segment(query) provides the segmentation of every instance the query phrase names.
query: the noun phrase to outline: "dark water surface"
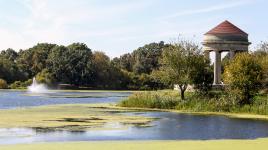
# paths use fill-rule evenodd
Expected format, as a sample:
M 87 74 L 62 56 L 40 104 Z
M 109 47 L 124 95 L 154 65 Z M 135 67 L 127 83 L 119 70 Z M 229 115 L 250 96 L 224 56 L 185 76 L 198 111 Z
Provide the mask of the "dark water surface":
M 131 112 L 121 113 L 124 115 L 139 115 L 159 118 L 151 123 L 149 127 L 132 126 L 124 130 L 97 130 L 81 132 L 56 131 L 54 132 L 41 132 L 28 128 L 22 128 L 0 129 L 0 144 L 32 143 L 39 142 L 49 142 L 72 141 L 85 141 L 108 140 L 198 140 L 221 139 L 251 139 L 263 137 L 268 137 L 268 121 L 229 118 L 224 116 L 204 115 L 181 114 L 169 112 L 151 112 Z M 122 99 L 122 97 L 126 96 L 130 93 L 111 93 L 107 92 L 99 93 L 89 93 L 65 92 L 58 94 L 59 96 L 55 99 L 55 95 L 51 96 L 25 96 L 25 92 L 0 92 L 0 107 L 5 109 L 19 107 L 55 104 L 80 103 L 91 103 L 116 102 Z M 113 126 L 116 128 L 120 128 L 121 124 L 107 124 L 108 127 Z M 62 98 L 66 95 L 70 98 Z

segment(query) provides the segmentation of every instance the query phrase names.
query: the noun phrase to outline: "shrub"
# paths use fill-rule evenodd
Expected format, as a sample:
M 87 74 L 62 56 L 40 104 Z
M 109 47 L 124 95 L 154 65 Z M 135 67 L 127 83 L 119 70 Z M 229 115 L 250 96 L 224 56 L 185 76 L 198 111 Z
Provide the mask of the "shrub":
M 32 79 L 29 79 L 29 80 L 22 82 L 24 81 L 16 81 L 10 85 L 10 88 L 13 89 L 24 89 L 31 85 L 32 81 Z
M 236 95 L 238 102 L 241 105 L 254 103 L 252 98 L 257 94 L 258 90 L 261 86 L 262 74 L 262 68 L 260 64 L 257 59 L 252 55 L 247 53 L 237 54 L 236 57 L 231 62 L 231 63 L 226 66 L 224 73 L 224 80 L 227 85 L 228 83 L 228 89 L 227 87 L 228 92 L 234 95 Z
M 44 69 L 36 75 L 36 79 L 38 82 L 39 83 L 43 83 L 51 86 L 52 85 L 56 82 L 52 75 L 47 69 Z
M 1 79 L 0 80 L 0 89 L 4 89 L 8 88 L 7 82 L 5 80 Z

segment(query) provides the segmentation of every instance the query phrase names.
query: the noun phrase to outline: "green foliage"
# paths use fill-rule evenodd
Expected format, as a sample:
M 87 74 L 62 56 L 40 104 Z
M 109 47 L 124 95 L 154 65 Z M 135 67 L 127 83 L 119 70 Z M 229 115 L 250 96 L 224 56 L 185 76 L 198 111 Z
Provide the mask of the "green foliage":
M 133 72 L 136 74 L 141 74 L 145 73 L 146 74 L 150 74 L 154 69 L 158 69 L 160 64 L 159 63 L 159 59 L 161 56 L 163 49 L 164 48 L 169 46 L 162 41 L 158 43 L 153 43 L 147 44 L 142 47 L 140 47 L 136 50 L 135 50 L 130 54 L 125 54 L 121 56 L 119 57 L 121 58 L 115 58 L 113 61 L 119 68 L 125 70 L 129 72 Z
M 51 52 L 48 57 L 47 61 L 48 65 L 47 69 L 52 73 L 56 80 L 60 82 L 65 83 L 76 85 L 87 85 L 92 81 L 91 76 L 92 78 L 92 53 L 90 49 L 84 44 L 80 43 L 75 43 L 68 46 L 69 47 L 59 46 L 55 46 L 51 51 Z
M 0 80 L 0 89 L 7 89 L 8 87 L 7 82 L 5 80 L 1 79 Z
M 240 53 L 242 54 L 237 54 L 235 58 L 231 62 L 228 66 L 227 64 L 224 74 L 224 80 L 226 84 L 228 84 L 229 88 L 229 92 L 237 96 L 237 103 L 241 104 L 242 105 L 247 104 L 251 104 L 253 101 L 253 96 L 257 93 L 261 83 L 262 77 L 262 69 L 260 64 L 254 55 L 246 53 Z
M 191 93 L 187 93 L 187 100 L 182 100 L 177 92 L 171 91 L 152 91 L 150 92 L 140 92 L 132 94 L 127 98 L 122 101 L 117 105 L 124 107 L 149 108 L 170 109 L 174 109 L 182 111 L 201 112 L 219 112 L 242 113 L 246 113 L 266 115 L 268 114 L 268 99 L 267 95 L 259 95 L 255 96 L 252 104 L 248 105 L 244 105 L 242 106 L 237 104 L 236 99 L 236 95 L 232 95 L 228 93 L 221 91 L 210 91 L 208 96 L 200 96 L 199 94 Z
M 181 98 L 184 99 L 184 93 L 187 88 L 188 85 L 194 83 L 194 81 L 198 81 L 199 82 L 196 77 L 192 76 L 195 75 L 207 66 L 205 62 L 204 56 L 202 55 L 201 50 L 198 46 L 198 45 L 190 41 L 184 40 L 179 40 L 178 42 L 171 45 L 165 48 L 164 49 L 162 54 L 161 65 L 160 69 L 156 72 L 153 74 L 156 76 L 164 83 L 166 84 L 173 85 L 177 84 L 180 88 Z
M 141 92 L 135 93 L 130 96 L 126 99 L 120 102 L 119 106 L 126 107 L 131 107 L 150 108 L 169 109 L 173 109 L 178 104 L 179 100 L 179 96 L 177 92 L 161 91 L 163 92 L 155 91 L 152 91 L 148 92 Z
M 47 67 L 47 63 L 46 62 L 47 58 L 51 51 L 56 45 L 54 44 L 43 43 L 39 43 L 33 47 L 23 51 L 20 51 L 19 54 L 17 61 L 17 64 L 20 69 L 24 72 L 25 72 L 28 78 L 32 78 L 33 77 Z
M 32 84 L 32 79 L 27 79 L 29 80 L 22 82 L 24 81 L 16 81 L 10 85 L 10 88 L 13 89 L 25 89 Z
M 151 90 L 162 89 L 166 86 L 164 84 L 159 81 L 158 81 L 151 75 L 145 74 L 145 73 L 138 75 L 140 74 L 134 74 L 136 73 L 126 71 L 122 71 L 124 74 L 125 78 L 127 78 L 127 84 L 126 82 L 127 89 L 136 90 Z
M 115 80 L 111 81 L 110 77 L 113 75 L 111 74 L 116 72 L 112 72 L 111 68 L 112 69 L 114 69 L 110 61 L 110 58 L 102 52 L 98 51 L 97 51 L 93 53 L 93 59 L 92 57 L 93 67 L 92 65 L 94 71 L 93 74 L 94 83 L 96 87 L 102 88 L 104 89 L 110 87 L 110 84 L 112 84 L 112 82 L 116 82 Z
M 25 77 L 23 73 L 19 69 L 14 61 L 8 59 L 3 57 L 4 56 L 0 56 L 0 78 L 1 78 L 8 82 L 6 83 L 11 83 L 15 81 L 16 80 L 21 80 L 25 79 Z
M 50 86 L 51 86 L 56 82 L 53 76 L 47 69 L 43 69 L 41 72 L 36 75 L 36 79 L 38 82 L 39 83 L 44 83 Z
M 15 61 L 18 56 L 17 52 L 12 49 L 9 48 L 9 49 L 1 51 L 1 54 L 0 54 L 2 57 L 11 61 Z
M 192 84 L 193 84 L 195 89 L 198 93 L 199 94 L 203 95 L 203 96 L 207 95 L 212 88 L 213 76 L 213 66 L 210 66 L 210 60 L 203 55 L 201 55 L 195 58 L 196 63 L 195 66 L 197 66 L 193 68 L 193 72 L 190 75 L 192 80 Z
M 260 64 L 262 68 L 263 77 L 261 82 L 262 82 L 263 87 L 261 88 L 266 89 L 268 90 L 268 52 L 267 55 L 263 55 L 258 57 L 258 59 L 260 62 Z

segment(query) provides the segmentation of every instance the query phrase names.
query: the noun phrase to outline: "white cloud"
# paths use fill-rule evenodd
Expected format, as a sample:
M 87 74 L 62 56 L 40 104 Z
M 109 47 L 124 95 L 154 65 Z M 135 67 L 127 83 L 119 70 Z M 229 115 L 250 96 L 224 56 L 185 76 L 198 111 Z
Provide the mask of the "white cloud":
M 152 1 L 143 1 L 143 0 L 114 3 L 107 5 L 97 5 L 93 1 L 77 0 L 56 0 L 21 0 L 16 2 L 18 2 L 24 6 L 24 9 L 30 13 L 24 18 L 19 18 L 19 20 L 15 17 L 12 21 L 19 25 L 19 27 L 15 29 L 9 29 L 9 27 L 0 26 L 1 41 L 6 44 L 1 44 L 0 49 L 5 49 L 9 47 L 14 48 L 22 48 L 24 49 L 30 47 L 39 42 L 48 42 L 67 45 L 66 44 L 77 41 L 77 42 L 85 37 L 89 37 L 93 38 L 97 37 L 115 37 L 128 32 L 134 32 L 132 27 L 127 27 L 109 26 L 109 23 L 122 18 L 140 9 L 142 9 L 150 5 Z M 91 38 L 85 41 L 90 42 Z M 102 25 L 104 27 L 98 27 L 98 25 Z

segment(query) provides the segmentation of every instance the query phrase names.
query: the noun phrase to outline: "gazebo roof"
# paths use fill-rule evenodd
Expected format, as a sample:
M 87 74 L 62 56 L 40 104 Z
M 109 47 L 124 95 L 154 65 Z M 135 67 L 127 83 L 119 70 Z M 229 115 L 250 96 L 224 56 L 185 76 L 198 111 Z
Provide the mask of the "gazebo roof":
M 211 35 L 224 34 L 228 34 L 243 35 L 247 36 L 248 34 L 240 29 L 236 26 L 230 22 L 226 20 L 225 21 L 221 23 L 206 33 L 204 34 L 206 35 L 210 34 Z

